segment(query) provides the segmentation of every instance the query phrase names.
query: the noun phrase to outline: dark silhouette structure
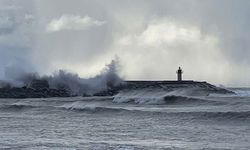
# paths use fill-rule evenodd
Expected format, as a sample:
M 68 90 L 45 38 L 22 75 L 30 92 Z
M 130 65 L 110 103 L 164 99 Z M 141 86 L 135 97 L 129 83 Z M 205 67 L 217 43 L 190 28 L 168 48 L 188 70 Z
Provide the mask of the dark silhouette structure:
M 180 66 L 179 69 L 177 71 L 177 81 L 182 81 L 182 74 L 183 72 Z

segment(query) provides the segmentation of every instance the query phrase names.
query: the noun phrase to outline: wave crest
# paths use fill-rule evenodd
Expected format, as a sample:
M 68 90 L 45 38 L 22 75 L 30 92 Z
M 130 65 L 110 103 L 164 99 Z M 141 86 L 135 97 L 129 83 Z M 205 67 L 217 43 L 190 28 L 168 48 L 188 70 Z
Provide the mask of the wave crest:
M 0 106 L 1 109 L 8 110 L 14 110 L 12 109 L 17 110 L 22 110 L 26 109 L 35 108 L 36 106 L 23 103 L 12 103 L 14 104 L 9 104 Z
M 166 91 L 163 89 L 142 89 L 138 90 L 134 90 L 132 91 L 126 90 L 128 91 L 122 91 L 118 94 L 114 96 L 113 102 L 118 103 L 126 103 L 145 104 L 159 105 L 162 104 L 210 104 L 218 104 L 218 102 L 201 98 L 201 97 L 196 96 L 192 96 L 195 94 L 196 95 L 199 93 L 193 93 L 194 89 L 183 89 L 172 91 Z M 197 92 L 201 93 L 200 91 Z

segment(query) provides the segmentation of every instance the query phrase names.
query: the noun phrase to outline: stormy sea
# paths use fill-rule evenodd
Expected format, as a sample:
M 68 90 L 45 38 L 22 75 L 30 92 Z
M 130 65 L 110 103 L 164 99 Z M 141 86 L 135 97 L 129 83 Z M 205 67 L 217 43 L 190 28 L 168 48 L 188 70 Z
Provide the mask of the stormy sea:
M 148 88 L 141 90 L 130 90 L 111 96 L 75 97 L 59 98 L 44 98 L 8 99 L 4 98 L 0 99 L 0 149 L 9 149 L 28 150 L 33 149 L 52 150 L 110 150 L 152 150 L 156 149 L 173 150 L 250 150 L 250 89 L 244 88 L 239 89 L 235 88 L 229 89 L 236 94 L 212 94 L 206 95 L 192 94 L 192 96 L 185 95 L 185 92 L 173 91 L 166 93 Z

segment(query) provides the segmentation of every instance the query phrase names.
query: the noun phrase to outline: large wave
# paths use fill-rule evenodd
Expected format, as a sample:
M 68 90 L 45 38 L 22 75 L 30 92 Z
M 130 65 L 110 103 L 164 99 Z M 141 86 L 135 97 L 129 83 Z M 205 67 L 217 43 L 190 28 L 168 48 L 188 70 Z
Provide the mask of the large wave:
M 82 112 L 101 113 L 110 113 L 108 112 L 117 113 L 134 113 L 138 115 L 146 113 L 154 115 L 162 115 L 172 117 L 189 119 L 191 120 L 195 119 L 214 120 L 222 120 L 220 121 L 227 120 L 233 120 L 231 121 L 237 120 L 246 121 L 250 121 L 250 111 L 214 111 L 216 112 L 210 111 L 202 111 L 198 110 L 196 111 L 169 111 L 172 109 L 156 108 L 158 107 L 153 108 L 151 107 L 139 107 L 131 106 L 127 107 L 117 106 L 104 106 L 93 104 L 86 104 L 82 105 L 78 103 L 74 103 L 74 104 L 60 106 L 59 108 L 66 109 L 66 110 Z
M 0 109 L 3 110 L 11 111 L 16 110 L 25 110 L 38 107 L 40 106 L 30 105 L 32 104 L 20 103 L 14 103 L 12 104 L 5 104 L 0 106 Z
M 250 96 L 250 88 L 230 88 L 228 89 L 234 93 L 235 94 L 221 94 L 211 93 L 210 92 L 209 97 L 223 97 L 225 98 L 236 97 L 249 98 Z
M 235 92 L 237 96 L 244 97 L 250 97 L 250 88 L 232 88 L 231 90 Z
M 143 88 L 145 89 L 131 90 L 126 90 L 120 91 L 116 96 L 115 94 L 113 102 L 118 103 L 127 103 L 146 104 L 189 104 L 187 103 L 196 104 L 205 104 L 214 103 L 218 104 L 218 102 L 210 100 L 205 99 L 201 96 L 207 95 L 207 94 L 204 90 L 202 93 L 199 89 L 195 88 L 182 88 L 170 91 L 165 90 L 162 88 Z
M 95 103 L 86 103 L 84 99 L 83 101 L 79 101 L 67 102 L 63 101 L 62 103 L 49 102 L 38 105 L 29 103 L 21 102 L 17 102 L 9 104 L 5 104 L 0 106 L 0 111 L 21 111 L 38 110 L 42 109 L 46 112 L 55 111 L 55 110 L 62 111 L 71 111 L 77 113 L 122 113 L 120 114 L 132 113 L 136 115 L 144 114 L 162 116 L 171 118 L 175 118 L 189 120 L 206 120 L 227 121 L 231 121 L 250 122 L 250 111 L 230 111 L 224 110 L 208 111 L 200 109 L 192 109 L 188 110 L 182 109 L 174 109 L 162 107 L 140 107 L 133 105 L 128 106 L 114 105 L 106 105 Z

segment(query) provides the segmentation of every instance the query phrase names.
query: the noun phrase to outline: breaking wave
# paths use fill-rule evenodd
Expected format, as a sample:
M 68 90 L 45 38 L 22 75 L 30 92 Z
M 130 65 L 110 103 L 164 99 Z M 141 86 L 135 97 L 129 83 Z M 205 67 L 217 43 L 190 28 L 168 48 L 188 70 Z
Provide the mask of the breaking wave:
M 62 106 L 61 108 L 72 111 L 87 112 L 98 113 L 98 112 L 102 113 L 106 113 L 110 112 L 115 113 L 121 112 L 122 113 L 134 113 L 140 115 L 138 114 L 148 113 L 158 115 L 170 116 L 179 117 L 188 118 L 192 120 L 192 119 L 196 119 L 215 120 L 239 120 L 250 121 L 250 111 L 246 111 L 236 112 L 232 111 L 218 112 L 198 111 L 190 112 L 178 112 L 168 111 L 160 109 L 156 109 L 148 108 L 150 109 L 138 107 L 119 107 L 101 106 L 91 105 L 75 106 L 69 105 L 71 106 Z
M 67 110 L 87 112 L 114 112 L 129 111 L 128 109 L 119 107 L 112 107 L 98 106 L 92 105 L 76 106 L 71 106 L 73 105 L 69 106 L 66 105 L 57 107 L 58 108 L 66 109 Z
M 70 106 L 65 106 L 59 107 L 65 110 L 80 112 L 101 113 L 123 113 L 121 114 L 128 113 L 132 113 L 136 115 L 144 114 L 148 114 L 160 116 L 162 115 L 177 118 L 182 118 L 190 120 L 206 120 L 227 121 L 237 121 L 235 120 L 242 121 L 250 121 L 250 111 L 245 111 L 237 112 L 231 111 L 219 112 L 199 111 L 183 112 L 182 110 L 181 112 L 177 111 L 169 111 L 162 109 L 156 109 L 140 107 L 118 107 L 102 106 L 90 105 L 76 106 L 68 105 Z
M 236 94 L 236 96 L 243 97 L 250 97 L 250 89 L 248 88 L 234 88 L 236 89 L 232 89 Z
M 205 99 L 202 97 L 203 95 L 198 96 L 196 92 L 195 95 L 197 96 L 193 96 L 195 90 L 193 89 L 182 89 L 171 91 L 166 91 L 163 89 L 141 89 L 139 90 L 132 90 L 122 91 L 118 94 L 114 96 L 114 98 L 113 102 L 118 103 L 126 103 L 145 104 L 159 105 L 164 104 L 220 104 L 220 102 Z
M 7 104 L 0 106 L 0 109 L 7 110 L 21 110 L 33 108 L 38 107 L 36 106 L 27 104 L 19 103 L 15 103 L 13 104 Z
M 217 105 L 222 104 L 224 103 L 220 102 L 198 98 L 184 96 L 168 95 L 170 96 L 156 97 L 146 97 L 148 98 L 142 97 L 115 97 L 114 102 L 119 103 L 133 103 L 138 104 L 155 105 L 179 105 L 190 104 L 194 105 L 194 104 L 198 105 L 211 104 Z
M 146 105 L 138 105 L 120 104 L 112 103 L 111 100 L 107 101 L 101 101 L 101 103 L 97 102 L 85 101 L 86 100 L 81 101 L 77 100 L 78 101 L 70 101 L 52 102 L 48 101 L 34 104 L 25 102 L 17 102 L 10 104 L 4 104 L 0 105 L 0 111 L 34 111 L 42 109 L 46 112 L 55 111 L 71 111 L 77 113 L 119 113 L 124 114 L 131 113 L 137 115 L 146 114 L 151 115 L 155 115 L 159 117 L 162 116 L 166 117 L 183 119 L 188 120 L 205 120 L 228 121 L 237 121 L 250 122 L 250 111 L 239 111 L 241 110 L 236 111 L 224 110 L 209 111 L 205 109 L 186 109 L 188 110 L 182 109 L 170 109 L 173 107 L 168 107 L 168 105 L 162 105 L 160 106 L 156 105 L 152 106 Z M 184 99 L 178 100 L 183 97 L 168 96 L 167 99 L 170 99 L 171 103 L 176 103 L 180 104 L 187 103 L 183 101 L 191 101 L 192 104 L 195 101 L 199 101 L 201 100 L 188 100 L 184 97 Z M 164 100 L 167 104 L 169 100 Z M 183 105 L 179 105 L 182 107 L 187 105 Z
M 186 120 L 207 120 L 226 121 L 233 121 L 237 120 L 246 122 L 250 121 L 250 111 L 246 111 L 236 112 L 232 111 L 226 112 L 213 112 L 199 111 L 187 112 L 179 111 L 181 112 L 168 111 L 164 111 L 160 109 L 151 109 L 136 107 L 119 107 L 99 106 L 91 105 L 73 106 L 71 103 L 70 105 L 66 105 L 53 107 L 45 106 L 45 107 L 49 112 L 49 109 L 57 109 L 67 111 L 72 111 L 82 113 L 123 113 L 121 114 L 128 113 L 133 113 L 137 115 L 144 114 L 148 114 L 160 116 L 162 115 L 181 119 L 182 118 Z M 34 108 L 38 108 L 37 106 L 25 105 L 8 105 L 10 106 L 1 107 L 1 109 L 4 109 L 9 111 L 13 111 L 28 110 Z

